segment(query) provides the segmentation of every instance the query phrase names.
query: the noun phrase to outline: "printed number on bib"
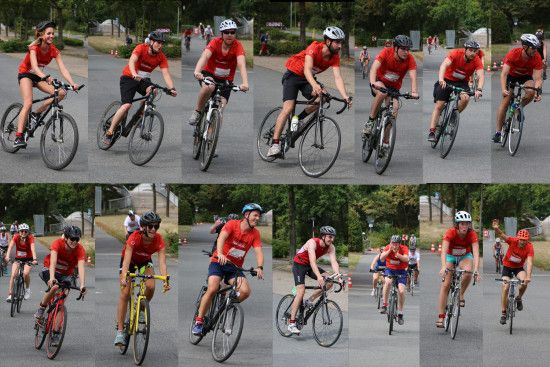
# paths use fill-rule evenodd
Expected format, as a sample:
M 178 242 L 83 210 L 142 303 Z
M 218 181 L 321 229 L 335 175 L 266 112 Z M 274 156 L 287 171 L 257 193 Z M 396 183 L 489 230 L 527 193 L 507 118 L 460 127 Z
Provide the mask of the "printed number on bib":
M 384 78 L 390 81 L 394 82 L 399 80 L 399 75 L 395 73 L 391 72 L 387 72 L 384 74 Z
M 149 78 L 151 74 L 150 72 L 146 72 L 146 71 L 139 70 L 138 73 L 139 76 L 143 78 Z
M 230 69 L 216 68 L 215 67 L 214 75 L 220 77 L 228 77 L 230 74 Z
M 390 260 L 390 264 L 395 265 L 401 264 L 400 263 L 400 261 L 398 260 Z
M 244 250 L 236 249 L 238 248 L 233 248 L 228 252 L 228 256 L 230 256 L 236 258 L 243 258 L 246 252 Z
M 466 249 L 464 248 L 456 248 L 452 249 L 452 255 L 455 256 L 462 256 L 466 254 Z
M 516 263 L 520 263 L 522 260 L 522 259 L 517 257 L 513 255 L 511 255 L 509 259 L 509 261 Z

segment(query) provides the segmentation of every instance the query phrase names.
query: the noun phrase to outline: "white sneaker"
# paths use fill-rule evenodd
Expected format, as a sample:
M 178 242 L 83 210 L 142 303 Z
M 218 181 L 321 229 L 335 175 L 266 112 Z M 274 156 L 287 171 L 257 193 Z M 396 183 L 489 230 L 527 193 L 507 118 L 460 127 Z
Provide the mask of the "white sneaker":
M 6 302 L 11 303 L 12 299 L 12 295 L 11 294 L 6 298 Z
M 300 334 L 300 330 L 297 328 L 295 323 L 293 323 L 288 325 L 288 331 L 289 331 L 293 334 Z
M 199 112 L 195 111 L 193 111 L 193 113 L 189 119 L 188 121 L 189 125 L 194 126 L 199 122 L 200 114 Z
M 25 291 L 24 299 L 27 300 L 30 298 L 31 293 L 30 288 L 27 288 Z
M 267 156 L 269 157 L 278 155 L 281 152 L 280 145 L 279 143 L 275 143 L 273 144 L 272 144 L 268 151 Z
M 375 295 L 375 289 L 372 289 L 371 293 L 369 294 L 374 297 Z

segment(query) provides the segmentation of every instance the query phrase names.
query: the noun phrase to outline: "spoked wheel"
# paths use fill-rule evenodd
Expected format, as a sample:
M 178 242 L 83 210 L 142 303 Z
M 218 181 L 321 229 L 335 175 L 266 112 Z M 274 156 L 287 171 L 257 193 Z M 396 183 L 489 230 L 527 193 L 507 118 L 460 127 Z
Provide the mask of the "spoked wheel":
M 103 113 L 98 124 L 96 133 L 96 137 L 98 148 L 102 150 L 108 150 L 115 142 L 117 138 L 113 138 L 109 144 L 104 144 L 103 140 L 105 133 L 109 128 L 111 124 L 112 119 L 117 111 L 121 105 L 121 101 L 113 101 L 106 109 Z M 117 127 L 117 131 L 120 127 L 120 123 Z M 114 136 L 117 136 L 116 132 Z
M 47 167 L 56 170 L 60 170 L 68 166 L 73 159 L 76 153 L 79 141 L 78 127 L 72 116 L 64 112 L 59 112 L 58 117 L 53 115 L 43 128 L 40 142 L 41 152 L 43 160 Z
M 379 138 L 377 142 L 375 160 L 375 167 L 376 173 L 380 175 L 384 173 L 390 162 L 392 156 L 396 138 L 396 126 L 395 119 L 391 118 L 385 115 L 382 120 L 382 127 Z M 385 140 L 384 135 L 387 135 Z
M 457 332 L 460 313 L 460 292 L 456 292 L 455 296 L 454 294 L 453 306 L 451 311 L 452 317 L 450 321 L 451 325 L 450 327 L 451 329 L 451 336 L 454 340 Z
M 240 305 L 241 304 L 229 304 L 220 316 L 216 324 L 212 341 L 212 357 L 218 362 L 222 362 L 228 359 L 232 354 L 236 348 L 240 339 L 244 322 L 244 313 Z
M 38 324 L 40 323 L 36 322 L 34 327 L 35 331 L 35 340 L 34 344 L 36 349 L 41 349 L 42 346 L 46 338 L 46 327 L 48 316 L 45 312 L 44 318 L 42 322 L 44 324 Z
M 390 299 L 388 312 L 389 322 L 389 335 L 391 335 L 393 331 L 393 327 L 395 318 L 396 308 L 396 303 L 395 296 L 393 293 Z
M 200 291 L 196 301 L 195 304 L 195 312 L 191 321 L 190 327 L 189 330 L 189 338 L 190 342 L 194 345 L 198 344 L 203 338 L 205 334 L 198 335 L 194 335 L 192 332 L 193 326 L 194 328 L 195 319 L 198 314 L 198 312 L 200 304 L 202 297 L 206 291 L 207 287 L 203 286 Z M 209 314 L 209 311 L 207 311 L 206 314 Z
M 446 332 L 448 331 L 450 327 L 450 323 L 452 316 L 452 310 L 454 306 L 452 302 L 454 298 L 452 291 L 449 291 L 449 294 L 447 298 L 447 302 L 445 312 L 444 323 L 444 327 Z M 451 288 L 452 290 L 452 286 L 451 284 Z
M 513 326 L 513 319 L 515 315 L 515 299 L 513 298 L 510 299 L 508 303 L 508 309 L 510 322 L 509 325 L 509 331 L 510 335 L 512 334 Z
M 343 317 L 342 312 L 337 303 L 331 300 L 327 300 L 326 303 L 320 305 L 315 311 L 313 318 L 313 331 L 315 339 L 320 346 L 329 347 L 336 343 L 342 333 L 343 323 Z
M 14 281 L 12 288 L 12 298 L 10 306 L 10 316 L 13 317 L 15 316 L 18 301 L 19 291 L 19 282 L 17 277 Z
M 138 325 L 137 331 L 135 333 L 134 338 L 133 351 L 134 357 L 134 361 L 136 365 L 141 365 L 143 362 L 146 355 L 148 344 L 149 337 L 150 333 L 150 322 L 151 324 L 149 304 L 146 299 L 141 299 L 137 309 Z M 142 314 L 141 321 L 140 318 L 140 314 Z
M 430 142 L 432 150 L 433 149 L 435 149 L 441 137 L 441 127 L 443 126 L 444 120 L 447 110 L 447 104 L 440 115 L 439 120 L 436 126 L 435 135 L 435 141 L 431 142 Z
M 130 333 L 131 325 L 134 325 L 133 320 L 131 320 L 131 311 L 130 302 L 128 302 L 128 304 L 125 323 L 124 324 L 124 333 L 126 337 L 125 341 L 125 345 L 119 346 L 120 354 L 124 355 L 126 353 L 129 346 L 130 339 L 131 337 Z
M 377 141 L 375 136 L 376 126 L 375 126 L 372 131 L 371 136 L 367 137 L 363 136 L 362 139 L 362 158 L 363 162 L 367 162 L 370 158 L 375 147 Z M 378 116 L 376 122 L 375 120 L 375 125 L 378 120 Z
M 258 153 L 261 159 L 267 162 L 275 161 L 276 157 L 268 157 L 267 153 L 272 144 L 272 141 L 275 128 L 275 124 L 280 112 L 282 108 L 281 107 L 277 107 L 268 112 L 260 125 L 257 138 L 257 147 Z M 281 136 L 280 141 L 284 140 L 283 136 Z
M 13 145 L 16 135 L 17 130 L 18 118 L 20 112 L 22 108 L 22 103 L 14 103 L 7 108 L 3 115 L 0 125 L 1 132 L 0 139 L 1 144 L 4 151 L 11 153 L 17 152 L 20 148 L 13 147 Z
M 212 109 L 210 117 L 210 123 L 207 131 L 206 132 L 206 137 L 203 141 L 201 151 L 201 170 L 206 171 L 211 163 L 214 156 L 218 140 L 220 128 L 221 128 L 221 113 L 216 109 Z
M 66 308 L 63 304 L 62 306 L 58 308 L 56 313 L 51 321 L 51 326 L 46 339 L 46 347 L 47 357 L 50 359 L 54 359 L 59 352 L 63 341 L 66 329 L 67 323 L 67 313 Z M 53 342 L 57 338 L 57 343 Z
M 193 159 L 197 160 L 199 157 L 201 152 L 202 142 L 202 136 L 201 132 L 206 122 L 205 123 L 206 114 L 202 113 L 198 123 L 195 126 L 195 128 L 193 134 L 193 150 L 192 155 Z
M 440 156 L 443 159 L 448 155 L 453 145 L 458 131 L 459 123 L 459 112 L 455 108 L 450 114 L 447 122 L 444 126 L 444 129 L 441 133 Z
M 522 108 L 517 108 L 512 118 L 510 124 L 508 145 L 509 149 L 509 155 L 514 156 L 518 150 L 522 135 L 523 126 L 524 118 Z
M 163 119 L 160 113 L 156 111 L 147 111 L 144 117 L 143 124 L 142 121 L 138 121 L 132 128 L 129 138 L 128 149 L 130 161 L 137 166 L 142 166 L 149 162 L 156 154 L 162 142 L 164 131 L 164 124 Z
M 341 144 L 341 133 L 338 124 L 331 118 L 325 116 L 322 120 L 311 124 L 307 129 L 302 137 L 299 148 L 299 162 L 303 172 L 308 176 L 317 178 L 328 172 L 335 162 L 338 156 Z
M 25 293 L 25 289 L 23 277 L 19 277 L 18 295 L 17 300 L 17 313 L 20 313 L 21 311 L 21 307 L 24 297 Z
M 380 306 L 382 298 L 382 289 L 381 287 L 377 287 L 377 292 L 376 290 L 377 296 L 377 309 L 380 309 Z
M 295 297 L 291 294 L 286 294 L 280 301 L 277 307 L 276 312 L 276 326 L 278 331 L 282 336 L 286 337 L 290 337 L 292 334 L 288 329 L 289 320 L 291 319 L 291 306 Z
M 500 143 L 501 147 L 505 147 L 506 143 L 508 139 L 508 136 L 510 132 L 511 120 L 512 120 L 511 116 L 504 121 L 504 122 L 503 126 L 501 130 L 501 141 Z

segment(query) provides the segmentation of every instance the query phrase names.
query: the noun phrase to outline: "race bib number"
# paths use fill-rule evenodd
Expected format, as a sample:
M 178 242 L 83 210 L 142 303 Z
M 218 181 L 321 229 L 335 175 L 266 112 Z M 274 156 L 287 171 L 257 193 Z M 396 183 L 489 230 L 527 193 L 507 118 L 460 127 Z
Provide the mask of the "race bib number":
M 521 263 L 522 261 L 522 259 L 515 256 L 516 255 L 511 255 L 509 259 L 509 261 L 516 263 Z
M 400 261 L 398 260 L 390 260 L 390 264 L 395 265 L 399 265 L 400 263 Z
M 229 256 L 240 259 L 241 258 L 243 258 L 246 252 L 244 250 L 236 249 L 238 248 L 233 248 L 228 252 L 228 256 Z
M 16 256 L 18 257 L 22 257 L 27 255 L 27 252 L 25 251 L 16 251 Z
M 458 72 L 460 71 L 455 70 L 455 72 L 454 70 L 452 76 L 458 79 L 465 79 L 465 74 Z
M 228 77 L 230 74 L 230 69 L 218 68 L 217 66 L 214 71 L 214 75 L 220 77 Z
M 453 248 L 452 251 L 452 255 L 455 256 L 462 256 L 466 254 L 466 249 L 464 248 Z
M 384 78 L 390 81 L 395 82 L 399 80 L 399 75 L 395 73 L 388 71 L 384 74 Z
M 138 73 L 138 75 L 142 78 L 150 78 L 151 74 L 150 72 L 146 72 L 146 71 L 139 70 Z

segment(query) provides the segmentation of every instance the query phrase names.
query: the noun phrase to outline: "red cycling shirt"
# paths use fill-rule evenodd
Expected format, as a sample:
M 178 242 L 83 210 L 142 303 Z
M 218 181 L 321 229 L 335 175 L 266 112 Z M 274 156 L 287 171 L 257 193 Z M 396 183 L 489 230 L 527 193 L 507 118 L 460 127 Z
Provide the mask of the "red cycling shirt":
M 150 73 L 159 65 L 161 69 L 164 68 L 168 68 L 168 63 L 167 59 L 162 51 L 154 55 L 149 55 L 149 50 L 150 46 L 144 43 L 136 46 L 132 52 L 132 55 L 136 55 L 138 59 L 135 64 L 135 70 L 141 77 L 146 78 L 150 77 Z M 128 63 L 123 70 L 122 75 L 132 78 L 132 75 Z
M 470 61 L 466 63 L 465 56 L 465 49 L 457 49 L 450 52 L 446 57 L 452 62 L 447 68 L 444 75 L 444 79 L 452 81 L 467 81 L 472 75 L 474 71 L 479 70 L 483 68 L 480 57 L 476 56 Z
M 34 237 L 30 234 L 27 235 L 24 240 L 18 233 L 14 235 L 13 240 L 16 246 L 16 259 L 32 258 L 31 244 L 34 244 Z
M 376 58 L 381 64 L 377 71 L 376 79 L 382 81 L 385 86 L 397 89 L 401 88 L 403 78 L 409 70 L 416 70 L 416 63 L 413 56 L 409 53 L 405 60 L 396 60 L 394 53 L 394 47 L 384 48 L 376 57 Z
M 394 270 L 403 270 L 407 269 L 408 265 L 408 261 L 402 261 L 396 257 L 396 254 L 391 250 L 389 254 L 386 258 L 386 268 Z M 398 253 L 402 255 L 409 255 L 409 250 L 407 246 L 400 244 L 399 247 Z M 383 252 L 387 251 L 391 248 L 391 244 L 389 244 L 384 248 Z
M 131 263 L 136 264 L 142 264 L 151 261 L 151 255 L 165 248 L 165 244 L 161 235 L 156 232 L 153 239 L 148 245 L 144 244 L 143 239 L 143 234 L 139 231 L 135 231 L 129 236 L 121 255 L 123 259 L 125 255 L 126 246 L 132 247 L 132 252 Z
M 324 60 L 322 52 L 325 43 L 323 42 L 314 41 L 304 50 L 299 53 L 292 56 L 288 59 L 285 65 L 287 69 L 293 73 L 302 77 L 305 77 L 304 71 L 305 61 L 305 56 L 308 55 L 312 57 L 313 63 L 312 74 L 314 75 L 322 72 L 331 67 L 340 67 L 340 58 L 339 54 L 333 54 L 328 60 Z
M 39 45 L 34 45 L 28 48 L 29 50 L 20 65 L 18 71 L 20 74 L 25 73 L 30 73 L 32 68 L 30 60 L 30 51 L 33 50 L 35 51 L 37 59 L 38 67 L 43 68 L 50 63 L 52 59 L 56 58 L 60 53 L 58 49 L 52 43 L 48 48 L 48 49 L 44 54 Z
M 447 254 L 455 256 L 463 256 L 467 254 L 472 252 L 472 244 L 478 242 L 478 238 L 476 232 L 470 229 L 464 238 L 461 238 L 458 234 L 458 230 L 455 228 L 451 228 L 446 231 L 443 240 L 449 241 L 449 246 Z
M 479 49 L 477 53 L 477 55 L 481 60 L 485 55 L 482 49 Z
M 57 261 L 55 271 L 64 275 L 72 275 L 76 266 L 80 260 L 86 260 L 86 255 L 84 247 L 79 243 L 77 245 L 73 250 L 68 250 L 63 238 L 59 238 L 53 242 L 51 246 L 50 251 L 57 251 Z M 50 266 L 50 261 L 51 253 L 45 257 L 44 262 L 44 267 L 49 268 Z
M 503 265 L 509 268 L 522 268 L 526 259 L 530 256 L 534 258 L 534 248 L 531 242 L 527 242 L 527 243 L 523 248 L 519 247 L 519 239 L 516 237 L 508 237 L 506 241 L 509 245 L 505 256 L 503 259 Z
M 221 232 L 227 232 L 228 236 L 224 244 L 222 253 L 234 264 L 238 267 L 242 267 L 246 255 L 250 247 L 261 247 L 260 232 L 255 228 L 245 232 L 242 232 L 240 228 L 241 220 L 231 220 L 226 223 Z M 218 262 L 217 256 L 218 250 L 216 249 L 212 255 L 211 262 Z
M 234 41 L 226 54 L 224 54 L 222 49 L 223 41 L 221 37 L 217 37 L 210 42 L 206 48 L 212 52 L 212 54 L 203 70 L 214 75 L 214 77 L 218 79 L 232 81 L 234 78 L 235 72 L 237 65 L 237 57 L 246 55 L 244 49 L 241 43 L 237 40 Z
M 533 70 L 541 70 L 543 67 L 542 58 L 538 52 L 528 59 L 524 59 L 522 54 L 523 50 L 522 48 L 514 48 L 508 52 L 504 59 L 504 63 L 510 66 L 509 75 L 513 77 L 531 76 L 533 74 Z
M 310 265 L 309 258 L 309 253 L 307 248 L 305 244 L 304 244 L 294 257 L 293 261 L 299 264 L 304 265 Z M 321 238 L 312 238 L 315 242 L 316 246 L 315 251 L 316 260 L 317 259 L 325 255 L 329 250 L 331 246 L 321 246 Z

